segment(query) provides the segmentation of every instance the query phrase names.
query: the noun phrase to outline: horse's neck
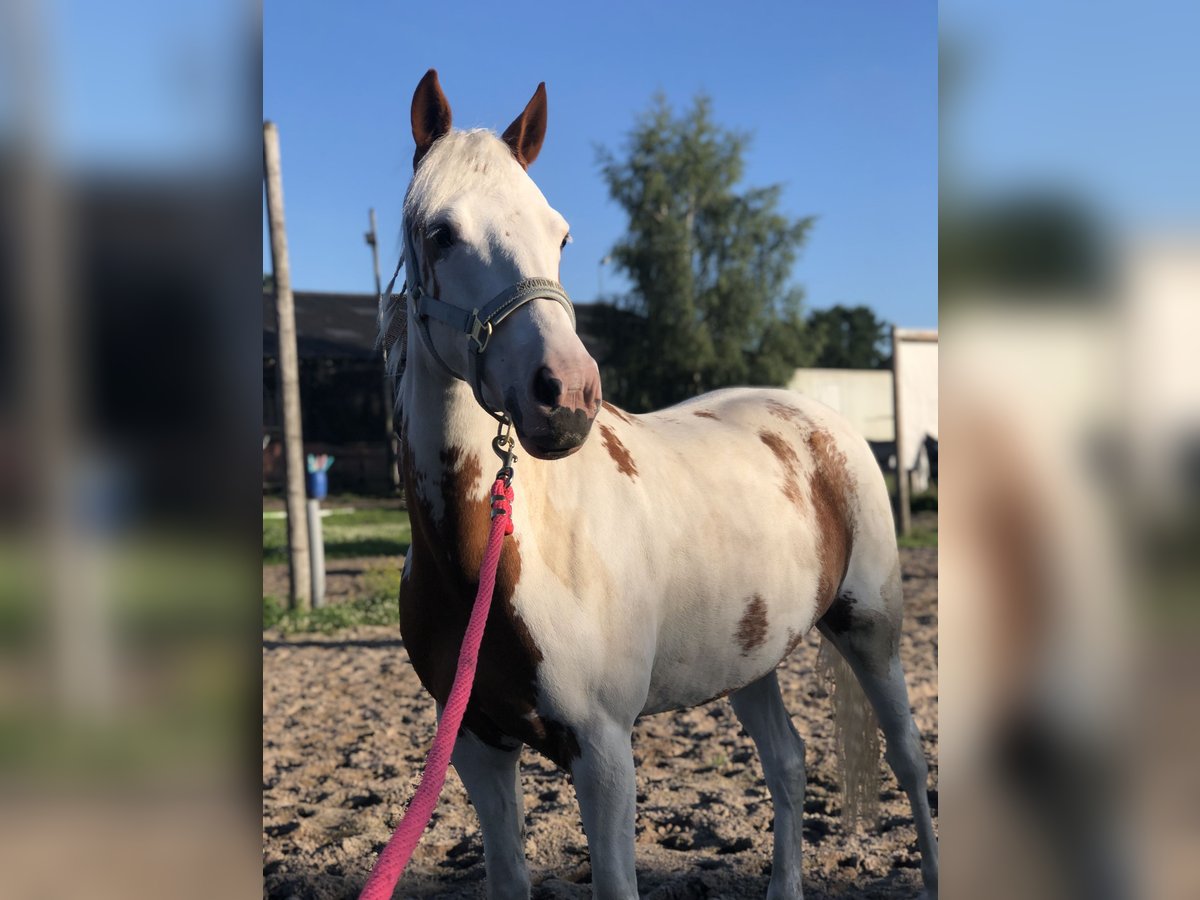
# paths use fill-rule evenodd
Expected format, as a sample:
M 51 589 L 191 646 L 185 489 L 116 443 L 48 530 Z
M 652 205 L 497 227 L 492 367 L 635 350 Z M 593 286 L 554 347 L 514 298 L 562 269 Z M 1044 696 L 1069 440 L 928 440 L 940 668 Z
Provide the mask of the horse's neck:
M 496 431 L 496 422 L 478 406 L 469 387 L 463 382 L 451 377 L 429 361 L 423 351 L 410 347 L 409 364 L 401 385 L 401 413 L 407 448 L 411 453 L 411 460 L 422 472 L 431 473 L 440 467 L 447 453 L 455 450 L 489 452 L 490 442 Z
M 410 345 L 409 365 L 401 384 L 401 416 L 406 489 L 440 521 L 449 507 L 463 508 L 484 499 L 500 461 L 492 451 L 492 442 L 497 432 L 497 421 L 480 408 L 467 384 L 451 377 L 430 361 L 422 348 Z M 535 481 L 532 466 L 518 467 L 523 490 L 533 490 Z

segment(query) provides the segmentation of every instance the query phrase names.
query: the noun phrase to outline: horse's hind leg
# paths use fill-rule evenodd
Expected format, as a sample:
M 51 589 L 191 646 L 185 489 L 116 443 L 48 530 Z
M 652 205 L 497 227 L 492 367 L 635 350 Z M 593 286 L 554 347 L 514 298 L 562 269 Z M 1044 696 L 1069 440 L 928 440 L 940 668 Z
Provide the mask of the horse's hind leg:
M 526 900 L 530 895 L 530 884 L 524 848 L 524 808 L 519 776 L 520 748 L 506 750 L 489 746 L 464 729 L 457 740 L 452 757 L 453 764 L 466 789 L 479 818 L 484 845 L 487 897 L 508 900 Z
M 865 590 L 858 596 L 845 588 L 818 626 L 821 632 L 837 649 L 849 664 L 873 708 L 886 740 L 885 757 L 910 801 L 921 855 L 922 876 L 928 896 L 936 898 L 938 890 L 938 848 L 928 800 L 928 772 L 921 737 L 912 716 L 905 679 L 899 656 L 900 606 L 900 577 L 898 562 L 893 573 L 875 596 L 881 599 L 876 603 Z
M 802 818 L 806 783 L 805 766 L 805 744 L 795 729 L 782 699 L 776 673 L 772 673 L 730 695 L 730 701 L 737 716 L 757 747 L 774 808 L 774 848 L 768 900 L 793 900 L 802 896 L 801 878 L 802 860 Z

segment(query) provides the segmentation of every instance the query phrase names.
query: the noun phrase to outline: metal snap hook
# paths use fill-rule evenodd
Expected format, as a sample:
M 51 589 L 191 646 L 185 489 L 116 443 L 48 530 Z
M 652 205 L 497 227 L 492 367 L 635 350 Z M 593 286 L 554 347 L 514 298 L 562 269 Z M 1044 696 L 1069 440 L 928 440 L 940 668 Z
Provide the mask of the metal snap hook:
M 516 441 L 512 433 L 512 421 L 506 417 L 500 420 L 497 434 L 492 443 L 493 450 L 502 462 L 502 466 L 497 476 L 507 482 L 512 480 L 513 466 L 517 460 L 517 456 L 515 452 Z

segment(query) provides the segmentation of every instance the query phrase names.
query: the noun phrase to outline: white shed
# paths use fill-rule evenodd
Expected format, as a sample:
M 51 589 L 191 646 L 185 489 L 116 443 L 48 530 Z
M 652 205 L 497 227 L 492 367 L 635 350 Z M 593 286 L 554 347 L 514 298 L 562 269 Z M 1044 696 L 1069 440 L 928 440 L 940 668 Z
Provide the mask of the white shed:
M 895 440 L 892 376 L 891 370 L 870 370 L 815 368 L 798 368 L 786 387 L 826 404 L 840 413 L 868 440 L 874 442 L 890 442 Z

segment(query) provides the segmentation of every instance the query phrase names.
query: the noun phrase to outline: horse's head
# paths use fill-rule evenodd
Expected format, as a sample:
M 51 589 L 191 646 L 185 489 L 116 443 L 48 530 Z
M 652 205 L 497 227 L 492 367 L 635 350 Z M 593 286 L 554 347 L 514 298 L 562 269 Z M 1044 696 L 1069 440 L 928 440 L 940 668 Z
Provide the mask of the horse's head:
M 489 131 L 451 131 L 451 111 L 433 69 L 419 83 L 413 98 L 414 175 L 404 205 L 408 283 L 422 352 L 474 388 L 477 400 L 486 410 L 508 414 L 526 451 L 542 460 L 570 455 L 584 443 L 602 400 L 598 367 L 575 334 L 573 309 L 557 280 L 561 254 L 569 240 L 568 223 L 547 201 L 525 171 L 540 151 L 546 128 L 546 96 L 544 83 L 501 138 Z

